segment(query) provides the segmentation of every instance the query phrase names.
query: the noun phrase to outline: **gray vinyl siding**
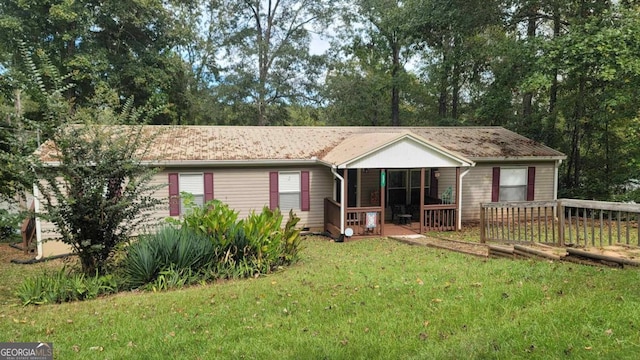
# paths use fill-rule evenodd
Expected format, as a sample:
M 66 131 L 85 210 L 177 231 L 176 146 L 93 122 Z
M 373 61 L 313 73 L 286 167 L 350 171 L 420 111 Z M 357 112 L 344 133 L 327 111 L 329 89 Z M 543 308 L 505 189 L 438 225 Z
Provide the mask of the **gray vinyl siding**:
M 199 173 L 210 172 L 214 174 L 214 197 L 222 201 L 239 213 L 239 218 L 246 218 L 253 211 L 260 212 L 264 206 L 269 206 L 269 172 L 274 171 L 299 171 L 308 170 L 310 175 L 310 211 L 302 211 L 298 208 L 293 210 L 300 219 L 298 227 L 308 227 L 314 229 L 322 229 L 324 225 L 324 197 L 332 197 L 333 187 L 333 176 L 329 168 L 319 166 L 313 167 L 250 168 L 168 168 L 156 174 L 150 183 L 162 186 L 154 193 L 154 197 L 160 199 L 164 202 L 150 215 L 150 222 L 146 225 L 152 229 L 155 225 L 163 223 L 165 218 L 169 216 L 168 193 L 168 173 Z M 45 221 L 41 221 L 41 227 L 43 239 L 58 238 L 53 224 Z M 288 214 L 285 215 L 284 223 Z
M 243 168 L 216 168 L 182 169 L 174 168 L 166 169 L 157 175 L 154 181 L 168 183 L 168 173 L 197 173 L 212 172 L 214 177 L 214 198 L 220 200 L 239 213 L 239 218 L 246 218 L 253 211 L 260 212 L 264 206 L 269 206 L 269 173 L 273 171 L 309 171 L 310 211 L 302 211 L 298 208 L 293 210 L 300 219 L 299 226 L 320 229 L 324 227 L 324 197 L 332 197 L 333 187 L 333 176 L 328 168 L 319 166 L 317 167 Z M 163 199 L 168 199 L 168 186 L 165 186 L 155 195 Z M 164 216 L 169 216 L 168 204 L 159 212 Z
M 462 221 L 478 221 L 480 214 L 480 203 L 491 202 L 492 182 L 492 169 L 496 166 L 500 167 L 521 166 L 525 167 L 536 166 L 534 200 L 553 200 L 554 194 L 554 162 L 539 162 L 537 163 L 477 163 L 462 180 Z
M 438 180 L 438 198 L 442 200 L 442 194 L 446 191 L 448 187 L 451 187 L 453 196 L 452 198 L 452 202 L 455 203 L 455 199 L 457 195 L 456 186 L 456 168 L 442 168 L 438 170 L 440 171 L 440 176 Z

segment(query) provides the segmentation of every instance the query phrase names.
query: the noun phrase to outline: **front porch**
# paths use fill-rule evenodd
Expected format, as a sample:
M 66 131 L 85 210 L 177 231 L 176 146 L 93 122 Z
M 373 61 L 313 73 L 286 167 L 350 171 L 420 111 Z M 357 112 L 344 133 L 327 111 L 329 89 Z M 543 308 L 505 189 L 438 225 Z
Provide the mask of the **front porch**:
M 395 169 L 350 169 L 337 172 L 334 198 L 325 198 L 324 207 L 325 231 L 336 237 L 343 235 L 350 236 L 385 236 L 419 234 L 430 231 L 454 231 L 459 227 L 460 185 L 460 167 L 453 168 L 417 168 Z M 341 201 L 345 201 L 345 206 L 341 207 Z

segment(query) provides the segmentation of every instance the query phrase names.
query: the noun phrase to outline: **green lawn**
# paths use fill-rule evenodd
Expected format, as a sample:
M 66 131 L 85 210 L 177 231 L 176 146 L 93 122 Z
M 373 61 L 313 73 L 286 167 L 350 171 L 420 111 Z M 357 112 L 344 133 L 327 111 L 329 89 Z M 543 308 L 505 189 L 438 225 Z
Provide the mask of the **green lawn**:
M 55 358 L 138 359 L 286 358 L 293 359 L 385 359 L 550 358 L 636 359 L 640 350 L 640 273 L 636 268 L 623 270 L 539 261 L 485 259 L 434 249 L 407 245 L 384 239 L 372 239 L 333 244 L 322 238 L 307 238 L 303 243 L 302 261 L 283 271 L 256 279 L 231 281 L 163 293 L 126 293 L 87 302 L 37 307 L 3 305 L 0 309 L 0 341 L 46 341 L 54 343 Z M 15 271 L 2 264 L 2 274 Z M 25 268 L 21 272 L 39 271 L 37 267 Z

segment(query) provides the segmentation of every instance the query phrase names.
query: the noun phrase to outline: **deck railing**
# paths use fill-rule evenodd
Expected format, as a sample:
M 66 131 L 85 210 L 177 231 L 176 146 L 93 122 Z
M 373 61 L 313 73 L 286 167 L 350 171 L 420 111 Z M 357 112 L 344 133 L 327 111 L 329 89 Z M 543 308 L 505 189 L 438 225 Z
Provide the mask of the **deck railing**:
M 455 231 L 457 223 L 457 208 L 456 204 L 439 204 L 435 205 L 425 205 L 424 214 L 424 224 L 423 222 L 424 231 Z
M 566 199 L 560 199 L 558 211 L 560 221 L 560 241 L 561 245 L 570 244 L 577 246 L 599 246 L 620 244 L 640 246 L 640 228 L 638 224 L 640 213 L 640 205 L 636 204 Z
M 640 216 L 640 205 L 633 204 L 567 199 L 560 199 L 556 201 L 511 202 L 502 202 L 481 204 L 480 226 L 481 230 L 481 242 L 490 241 L 512 243 L 538 243 L 553 244 L 563 246 L 569 244 L 582 247 L 612 245 L 620 244 L 640 246 L 640 228 L 637 223 Z
M 557 201 L 531 201 L 529 202 L 498 202 L 481 204 L 480 215 L 481 242 L 490 241 L 508 243 L 536 243 L 557 244 L 557 235 L 555 217 L 557 205 Z

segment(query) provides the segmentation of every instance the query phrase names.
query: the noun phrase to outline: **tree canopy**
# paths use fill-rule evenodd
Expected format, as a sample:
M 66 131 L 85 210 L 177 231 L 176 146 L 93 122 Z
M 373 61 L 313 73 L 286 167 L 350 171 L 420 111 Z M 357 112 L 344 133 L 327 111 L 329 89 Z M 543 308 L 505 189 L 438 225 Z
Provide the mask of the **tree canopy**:
M 135 104 L 168 105 L 151 122 L 180 124 L 271 125 L 501 125 L 567 153 L 568 157 L 561 167 L 561 195 L 609 199 L 630 180 L 640 178 L 638 136 L 639 128 L 637 100 L 640 82 L 640 9 L 636 1 L 534 0 L 437 1 L 433 0 L 379 0 L 333 1 L 289 0 L 127 1 L 97 2 L 90 0 L 8 0 L 0 3 L 0 109 L 3 115 L 0 140 L 11 132 L 11 118 L 20 103 L 22 112 L 36 114 L 44 110 L 34 104 L 34 95 L 22 86 L 19 42 L 35 54 L 47 54 L 58 73 L 70 75 L 63 81 L 76 84 L 60 95 L 78 105 L 89 104 L 97 94 L 110 97 L 115 104 L 133 96 Z M 11 151 L 0 141 L 1 152 Z

